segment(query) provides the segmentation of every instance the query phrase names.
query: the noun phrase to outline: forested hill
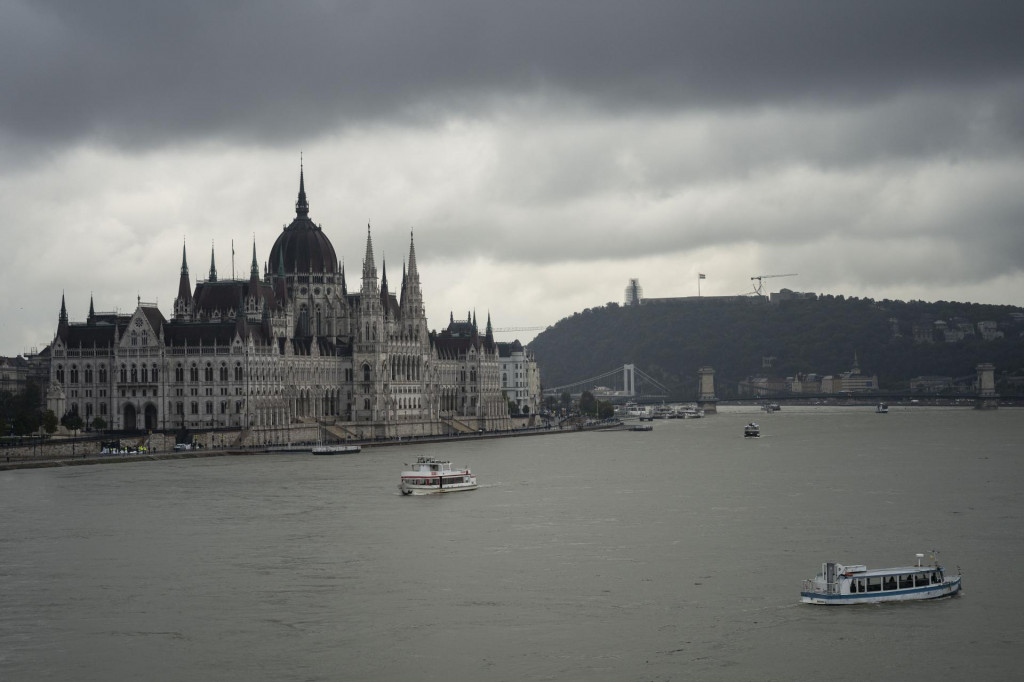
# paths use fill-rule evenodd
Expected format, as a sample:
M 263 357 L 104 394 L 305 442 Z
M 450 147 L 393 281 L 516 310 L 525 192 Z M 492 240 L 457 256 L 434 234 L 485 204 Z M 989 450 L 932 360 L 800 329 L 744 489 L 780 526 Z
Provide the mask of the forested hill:
M 676 391 L 692 394 L 698 366 L 714 367 L 719 396 L 729 395 L 738 381 L 757 374 L 782 378 L 800 373 L 835 374 L 851 370 L 856 353 L 862 373 L 877 375 L 882 389 L 906 388 L 909 379 L 923 375 L 962 376 L 974 374 L 977 363 L 994 363 L 998 375 L 1024 373 L 1024 308 L 955 302 L 910 302 L 825 296 L 814 299 L 785 301 L 777 303 L 716 301 L 712 299 L 622 306 L 613 303 L 566 317 L 537 336 L 531 344 L 546 388 L 593 377 L 629 362 Z M 979 332 L 978 322 L 995 321 L 1004 337 L 985 341 Z M 973 330 L 961 340 L 947 342 L 940 320 L 948 329 Z M 770 368 L 762 368 L 765 357 L 775 358 Z M 932 334 L 932 342 L 925 341 L 923 335 Z

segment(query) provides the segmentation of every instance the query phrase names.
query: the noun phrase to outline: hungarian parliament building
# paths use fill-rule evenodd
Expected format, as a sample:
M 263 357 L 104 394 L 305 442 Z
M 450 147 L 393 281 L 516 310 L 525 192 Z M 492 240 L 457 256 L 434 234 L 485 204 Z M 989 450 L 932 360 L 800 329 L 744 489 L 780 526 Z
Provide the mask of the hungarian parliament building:
M 212 253 L 208 277 L 192 285 L 184 246 L 178 288 L 170 321 L 155 305 L 140 301 L 132 314 L 96 313 L 92 302 L 85 322 L 70 322 L 63 296 L 55 338 L 42 354 L 49 367 L 46 403 L 58 416 L 76 412 L 88 426 L 99 416 L 111 429 L 129 431 L 238 429 L 240 442 L 284 442 L 312 425 L 330 430 L 336 438 L 386 438 L 509 429 L 514 425 L 510 414 L 532 417 L 540 407 L 540 377 L 531 353 L 518 342 L 496 343 L 489 314 L 483 331 L 478 327 L 475 312 L 458 321 L 451 314 L 447 329 L 429 332 L 412 234 L 398 290 L 390 289 L 384 264 L 378 277 L 369 225 L 359 287 L 349 290 L 344 269 L 323 229 L 310 219 L 302 170 L 295 217 L 276 239 L 261 275 L 254 246 L 248 279 L 219 279 Z

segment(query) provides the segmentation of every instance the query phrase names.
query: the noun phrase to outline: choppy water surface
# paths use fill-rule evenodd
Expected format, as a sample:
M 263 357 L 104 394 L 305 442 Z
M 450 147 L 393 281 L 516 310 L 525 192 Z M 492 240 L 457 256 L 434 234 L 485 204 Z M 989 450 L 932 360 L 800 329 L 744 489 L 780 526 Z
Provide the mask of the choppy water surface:
M 735 407 L 703 420 L 657 421 L 652 433 L 595 433 L 369 449 L 354 457 L 262 456 L 0 472 L 0 679 L 11 680 L 720 680 L 1015 679 L 1024 642 L 1023 535 L 1024 412 L 913 408 L 877 415 L 869 408 L 786 408 L 770 416 Z M 964 596 L 935 602 L 849 607 L 799 605 L 799 586 L 826 560 L 881 566 L 903 564 L 934 548 L 949 569 L 963 568 Z M 483 486 L 478 491 L 435 497 L 400 497 L 395 486 L 403 464 L 421 454 L 447 457 L 473 468 Z M 742 426 L 753 417 L 762 424 L 762 439 L 742 439 Z

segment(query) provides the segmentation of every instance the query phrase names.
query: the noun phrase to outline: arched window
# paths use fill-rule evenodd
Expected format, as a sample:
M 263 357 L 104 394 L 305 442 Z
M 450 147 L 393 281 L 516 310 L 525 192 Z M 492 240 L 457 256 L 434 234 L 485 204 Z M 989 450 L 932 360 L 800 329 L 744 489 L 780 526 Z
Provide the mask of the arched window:
M 72 365 L 70 369 L 70 383 L 77 384 L 79 379 L 79 373 L 77 365 Z
M 190 367 L 190 382 L 198 382 L 199 378 L 199 370 L 196 364 L 194 362 Z
M 159 370 L 157 365 L 153 363 L 152 368 L 151 377 L 153 382 L 156 383 L 159 381 Z
M 130 344 L 134 347 L 138 345 L 138 336 L 137 332 L 133 331 L 132 330 Z
M 194 401 L 192 402 L 191 403 L 191 414 L 196 415 L 199 413 L 198 402 Z
M 180 383 L 184 383 L 184 369 L 180 362 L 175 366 L 175 381 Z
M 94 376 L 93 369 L 91 365 L 86 365 L 84 372 L 85 383 L 89 384 L 93 383 Z
M 100 365 L 98 369 L 98 379 L 99 383 L 106 383 L 108 379 L 107 376 L 107 370 L 105 365 Z
M 207 363 L 204 370 L 204 375 L 205 381 L 209 382 L 213 381 L 214 375 L 213 367 L 211 363 Z
M 226 363 L 222 363 L 220 367 L 219 376 L 220 380 L 223 382 L 228 380 L 229 374 L 228 367 L 227 369 Z
M 241 363 L 236 363 L 234 371 L 234 377 L 235 381 L 239 381 L 239 382 L 243 380 L 243 371 Z
M 127 367 L 124 363 L 120 367 L 120 383 L 127 383 L 128 377 Z
M 368 364 L 363 364 L 363 382 L 370 382 L 370 368 Z
M 131 368 L 131 383 L 138 383 L 138 370 L 136 365 L 132 363 Z
M 65 374 L 64 370 L 63 365 L 58 364 L 56 371 L 56 378 L 58 382 L 63 384 L 65 379 Z
M 148 367 L 142 364 L 140 368 L 141 370 L 141 383 L 148 383 L 149 381 L 148 371 Z

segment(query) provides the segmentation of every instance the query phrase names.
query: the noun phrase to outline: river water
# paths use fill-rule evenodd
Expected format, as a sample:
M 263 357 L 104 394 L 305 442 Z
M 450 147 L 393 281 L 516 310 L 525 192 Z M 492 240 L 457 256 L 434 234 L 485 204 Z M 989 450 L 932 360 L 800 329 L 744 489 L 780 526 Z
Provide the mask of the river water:
M 1024 640 L 1024 591 L 1017 585 L 1024 556 L 1024 413 L 1010 409 L 982 412 L 961 408 L 895 408 L 886 416 L 867 408 L 785 408 L 772 416 L 737 407 L 700 420 L 658 421 L 652 433 L 594 433 L 372 448 L 353 456 L 265 455 L 0 472 L 0 680 L 125 680 L 745 680 L 1018 679 Z M 949 571 L 963 570 L 963 596 L 923 603 L 826 607 L 799 604 L 800 584 L 829 560 L 873 566 L 904 565 L 934 548 Z M 477 491 L 443 496 L 401 497 L 395 486 L 403 465 L 422 453 L 471 466 L 482 485 Z M 762 423 L 762 439 L 743 439 L 742 427 L 753 418 Z

